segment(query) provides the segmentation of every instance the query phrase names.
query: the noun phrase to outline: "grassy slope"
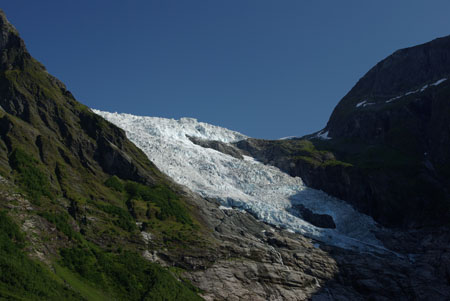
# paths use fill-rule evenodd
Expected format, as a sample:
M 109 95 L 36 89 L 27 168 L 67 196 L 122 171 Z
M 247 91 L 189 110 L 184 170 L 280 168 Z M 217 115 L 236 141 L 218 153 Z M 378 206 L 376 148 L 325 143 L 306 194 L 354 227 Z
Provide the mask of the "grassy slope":
M 60 282 L 54 279 L 48 269 L 44 266 L 30 259 L 23 250 L 25 243 L 25 237 L 18 227 L 5 212 L 0 211 L 0 298 L 19 300 L 24 299 L 73 300 L 79 299 L 81 296 L 74 291 L 68 289 Z
M 175 252 L 188 252 L 204 246 L 204 230 L 192 213 L 193 208 L 186 199 L 179 195 L 171 182 L 167 180 L 136 146 L 127 140 L 123 131 L 93 113 L 86 107 L 76 101 L 60 82 L 47 73 L 42 65 L 29 56 L 25 48 L 19 43 L 5 50 L 8 68 L 0 70 L 0 144 L 0 175 L 14 183 L 11 191 L 2 186 L 0 202 L 0 209 L 6 210 L 1 219 L 8 222 L 8 228 L 28 220 L 38 219 L 40 225 L 47 225 L 47 231 L 26 234 L 20 241 L 16 237 L 2 238 L 2 262 L 12 264 L 2 266 L 2 276 L 17 269 L 16 281 L 9 281 L 10 277 L 0 277 L 0 291 L 13 297 L 32 299 L 53 299 L 51 291 L 45 291 L 45 287 L 51 288 L 57 299 L 61 299 L 62 293 L 77 298 L 81 296 L 91 300 L 111 297 L 130 300 L 147 300 L 198 299 L 195 289 L 164 268 L 143 259 L 141 255 L 144 249 L 169 249 Z M 51 250 L 46 256 L 46 265 L 27 257 L 27 252 L 40 244 Z M 30 200 L 32 209 L 18 214 L 15 208 L 14 192 L 18 192 Z M 154 238 L 149 246 L 145 245 L 140 237 L 140 227 L 141 223 Z M 39 281 L 36 285 L 42 292 L 27 285 L 32 275 Z M 114 179 L 123 188 L 111 187 L 109 179 Z M 32 270 L 20 270 L 24 265 L 30 266 Z M 91 274 L 89 270 L 96 271 L 95 277 Z M 15 252 L 5 253 L 9 248 Z M 8 214 L 13 220 L 4 218 Z M 15 32 L 10 32 L 16 40 Z

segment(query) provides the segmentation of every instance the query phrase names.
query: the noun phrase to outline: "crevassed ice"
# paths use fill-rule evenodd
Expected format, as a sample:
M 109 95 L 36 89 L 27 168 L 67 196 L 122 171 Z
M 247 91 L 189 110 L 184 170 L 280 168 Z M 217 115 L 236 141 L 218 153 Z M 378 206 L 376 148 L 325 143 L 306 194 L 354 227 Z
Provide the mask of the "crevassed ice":
M 186 135 L 229 143 L 247 138 L 245 135 L 223 128 L 200 122 L 194 119 L 184 118 L 179 120 L 151 117 L 145 117 L 126 114 L 111 113 L 94 110 L 93 111 L 125 130 L 128 138 L 144 151 L 150 159 L 165 173 L 177 182 L 206 197 L 218 199 L 224 207 L 237 207 L 253 214 L 262 221 L 300 233 L 323 242 L 342 247 L 363 250 L 385 250 L 372 233 L 378 228 L 371 218 L 356 211 L 349 205 L 320 191 L 306 187 L 300 178 L 290 176 L 274 167 L 265 165 L 249 157 L 240 160 L 212 149 L 201 147 L 191 142 Z M 302 204 L 317 214 L 331 214 L 337 227 L 335 230 L 318 228 L 289 213 L 288 209 L 295 203 Z

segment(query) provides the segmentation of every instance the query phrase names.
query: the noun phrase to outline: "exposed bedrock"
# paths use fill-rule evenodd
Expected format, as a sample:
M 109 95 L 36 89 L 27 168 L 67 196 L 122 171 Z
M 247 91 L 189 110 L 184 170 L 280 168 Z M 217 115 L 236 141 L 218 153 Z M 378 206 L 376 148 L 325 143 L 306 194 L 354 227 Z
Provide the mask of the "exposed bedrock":
M 421 300 L 426 299 L 445 300 L 450 298 L 450 248 L 450 234 L 441 231 L 429 232 L 425 231 L 397 232 L 387 231 L 379 234 L 380 239 L 390 248 L 398 252 L 382 254 L 362 253 L 321 244 L 303 236 L 270 226 L 239 210 L 222 210 L 212 201 L 196 198 L 199 211 L 213 230 L 212 234 L 218 243 L 214 254 L 181 258 L 177 259 L 194 269 L 184 275 L 203 291 L 203 297 L 207 300 L 390 300 Z

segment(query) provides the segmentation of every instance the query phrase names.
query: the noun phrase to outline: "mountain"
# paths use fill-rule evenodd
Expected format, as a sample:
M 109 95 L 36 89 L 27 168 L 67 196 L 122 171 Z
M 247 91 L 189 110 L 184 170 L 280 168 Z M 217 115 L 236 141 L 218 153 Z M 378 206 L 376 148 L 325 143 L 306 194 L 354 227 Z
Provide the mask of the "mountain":
M 447 247 L 450 241 L 448 231 L 401 231 L 384 229 L 342 201 L 305 186 L 301 179 L 290 176 L 273 167 L 264 165 L 249 158 L 256 143 L 274 143 L 248 138 L 238 133 L 188 119 L 178 121 L 116 114 L 94 111 L 79 103 L 61 82 L 52 76 L 28 52 L 17 31 L 0 12 L 0 299 L 19 300 L 287 300 L 444 299 L 450 296 L 450 254 Z M 332 153 L 316 149 L 313 140 L 285 141 L 283 145 L 294 152 L 300 146 L 307 155 L 298 156 L 301 162 L 320 163 L 315 171 L 327 166 L 346 171 L 352 164 L 337 160 Z M 284 160 L 283 154 L 272 147 L 275 160 Z M 95 112 L 117 122 L 124 130 L 109 122 Z
M 342 141 L 350 141 L 360 147 L 359 157 L 365 157 L 360 164 L 373 165 L 383 160 L 387 176 L 381 181 L 389 181 L 390 185 L 385 188 L 385 198 L 381 197 L 381 192 L 373 191 L 373 203 L 386 204 L 393 201 L 394 211 L 403 210 L 408 217 L 400 220 L 401 224 L 413 224 L 420 225 L 432 222 L 446 223 L 450 215 L 450 197 L 448 189 L 450 182 L 450 102 L 450 35 L 425 44 L 397 51 L 370 70 L 340 102 L 333 112 L 325 130 L 338 141 L 335 145 Z M 353 154 L 340 154 L 347 151 L 337 146 L 329 146 L 345 160 L 356 161 Z M 365 159 L 374 154 L 375 149 L 378 159 Z M 374 210 L 374 214 L 382 215 L 387 213 Z M 403 180 L 408 178 L 408 184 Z M 368 208 L 374 208 L 371 203 Z
M 154 246 L 171 247 L 173 256 L 182 247 L 184 256 L 203 247 L 202 224 L 193 214 L 194 207 L 180 193 L 180 189 L 151 163 L 143 152 L 127 139 L 124 131 L 105 120 L 77 101 L 61 82 L 49 74 L 41 64 L 31 57 L 17 31 L 0 10 L 0 184 L 1 242 L 0 265 L 0 297 L 10 299 L 90 299 L 91 295 L 98 299 L 141 299 L 166 298 L 200 299 L 192 285 L 180 281 L 178 276 L 145 259 L 140 255 L 148 248 L 139 231 L 144 227 L 152 228 L 152 242 Z
M 348 202 L 362 212 L 369 215 L 384 226 L 407 228 L 448 225 L 450 214 L 450 156 L 450 46 L 450 35 L 425 44 L 397 51 L 379 63 L 363 76 L 335 108 L 325 129 L 315 134 L 298 139 L 275 141 L 249 140 L 238 143 L 237 146 L 251 154 L 263 162 L 272 164 L 294 176 L 299 176 L 311 187 L 322 190 Z

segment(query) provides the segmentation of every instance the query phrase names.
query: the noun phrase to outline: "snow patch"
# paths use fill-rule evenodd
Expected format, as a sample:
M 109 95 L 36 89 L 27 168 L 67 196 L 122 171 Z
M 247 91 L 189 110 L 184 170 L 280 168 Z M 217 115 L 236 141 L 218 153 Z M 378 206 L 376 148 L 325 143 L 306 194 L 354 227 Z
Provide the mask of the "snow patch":
M 331 139 L 333 138 L 329 137 L 329 131 L 325 131 L 325 132 L 322 131 L 320 132 L 315 136 L 320 139 L 327 140 Z
M 376 103 L 371 103 L 367 101 L 369 100 L 365 100 L 361 102 L 360 101 L 357 105 L 356 103 L 356 108 L 358 108 L 362 106 L 362 107 L 371 106 L 369 105 L 373 105 Z
M 276 227 L 287 229 L 335 246 L 360 250 L 385 250 L 373 234 L 377 229 L 377 225 L 371 218 L 356 211 L 349 204 L 328 195 L 321 191 L 306 187 L 300 178 L 291 176 L 272 166 L 265 165 L 248 157 L 240 160 L 213 150 L 193 144 L 186 136 L 187 135 L 209 140 L 215 140 L 227 143 L 247 139 L 245 135 L 223 128 L 203 123 L 191 118 L 183 118 L 179 120 L 153 117 L 146 117 L 104 112 L 93 110 L 98 114 L 125 130 L 128 138 L 144 151 L 157 167 L 180 184 L 184 185 L 203 196 L 219 200 L 224 211 L 231 207 L 247 211 L 259 219 Z M 290 208 L 296 204 L 301 204 L 318 214 L 330 214 L 337 225 L 336 229 L 325 229 L 316 227 L 289 212 Z M 328 133 L 321 133 L 323 137 L 328 137 Z
M 416 91 L 411 91 L 404 94 L 404 96 L 406 96 L 417 93 L 418 92 L 420 91 L 418 90 L 414 90 Z
M 357 104 L 356 105 L 357 108 L 362 106 L 367 103 L 367 100 L 363 100 L 365 101 L 360 102 Z
M 442 83 L 447 80 L 447 78 L 443 78 L 439 80 L 432 84 L 434 86 L 436 86 Z
M 297 136 L 288 136 L 286 137 L 280 138 L 277 140 L 289 140 L 297 138 L 300 138 Z
M 402 95 L 397 96 L 390 99 L 385 102 L 385 103 L 389 103 L 406 96 L 408 96 L 412 94 L 419 93 L 419 92 L 421 93 L 431 86 L 437 86 L 447 80 L 447 78 L 443 78 L 433 83 L 429 85 L 429 84 L 424 85 L 422 88 L 416 90 L 407 92 Z
M 405 95 L 400 95 L 402 96 L 398 96 L 390 99 L 385 102 L 388 103 L 389 103 L 394 101 L 404 96 Z

